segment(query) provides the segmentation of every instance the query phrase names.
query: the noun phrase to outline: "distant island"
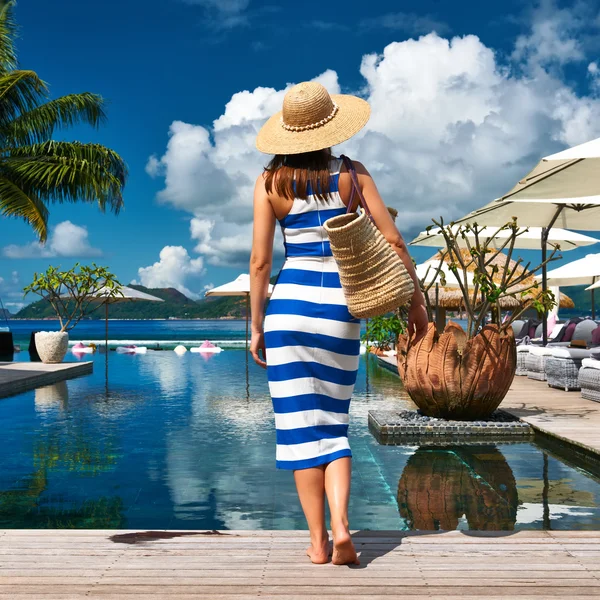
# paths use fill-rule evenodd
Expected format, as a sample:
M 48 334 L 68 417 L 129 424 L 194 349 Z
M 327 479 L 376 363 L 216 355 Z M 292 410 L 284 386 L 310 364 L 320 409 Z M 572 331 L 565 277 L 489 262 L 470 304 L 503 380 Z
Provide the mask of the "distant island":
M 219 297 L 202 299 L 197 301 L 189 298 L 174 288 L 148 288 L 138 285 L 129 285 L 133 288 L 161 298 L 165 302 L 121 302 L 109 305 L 109 319 L 211 319 L 228 318 L 233 319 L 246 317 L 246 301 L 244 297 Z M 25 307 L 11 318 L 16 319 L 41 319 L 54 318 L 55 314 L 50 305 L 44 300 L 39 300 Z M 104 307 L 92 314 L 93 319 L 103 319 L 105 314 Z
M 118 319 L 238 319 L 246 318 L 246 301 L 244 297 L 223 297 L 205 298 L 197 301 L 189 298 L 174 288 L 148 288 L 138 285 L 129 285 L 133 288 L 161 298 L 165 302 L 122 302 L 110 305 L 109 310 L 109 318 Z M 570 316 L 587 315 L 591 312 L 591 293 L 585 290 L 585 286 L 573 286 L 564 290 L 573 300 L 576 308 L 572 310 L 560 310 L 561 318 L 569 318 Z M 12 315 L 5 309 L 0 309 L 0 319 L 8 318 L 15 319 L 46 319 L 55 317 L 53 310 L 45 300 L 40 300 L 21 309 L 16 315 Z M 105 313 L 103 308 L 92 315 L 93 319 L 103 319 Z M 596 294 L 596 314 L 600 316 L 600 294 Z

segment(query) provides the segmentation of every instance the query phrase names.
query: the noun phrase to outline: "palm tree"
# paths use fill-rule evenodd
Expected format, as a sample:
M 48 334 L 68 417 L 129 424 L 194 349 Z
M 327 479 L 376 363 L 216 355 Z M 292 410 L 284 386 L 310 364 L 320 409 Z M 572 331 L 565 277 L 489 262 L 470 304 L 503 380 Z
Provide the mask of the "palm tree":
M 96 128 L 105 121 L 104 100 L 98 95 L 90 93 L 73 94 L 50 100 L 48 86 L 32 71 L 18 69 L 14 42 L 16 29 L 13 13 L 14 1 L 0 0 L 0 215 L 21 218 L 28 222 L 43 243 L 47 237 L 48 205 L 55 202 L 77 202 L 96 203 L 103 212 L 108 209 L 117 214 L 123 205 L 122 193 L 128 171 L 123 160 L 117 153 L 99 144 L 75 142 L 52 141 L 55 130 L 84 122 Z

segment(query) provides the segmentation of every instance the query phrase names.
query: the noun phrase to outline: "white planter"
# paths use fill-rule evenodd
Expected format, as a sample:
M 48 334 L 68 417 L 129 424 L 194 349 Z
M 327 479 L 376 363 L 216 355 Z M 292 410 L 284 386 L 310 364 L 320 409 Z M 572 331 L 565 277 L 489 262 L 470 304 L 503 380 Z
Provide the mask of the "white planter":
M 62 362 L 68 350 L 68 343 L 69 337 L 67 332 L 39 332 L 35 334 L 35 342 L 38 353 L 43 363 L 48 364 L 53 364 Z

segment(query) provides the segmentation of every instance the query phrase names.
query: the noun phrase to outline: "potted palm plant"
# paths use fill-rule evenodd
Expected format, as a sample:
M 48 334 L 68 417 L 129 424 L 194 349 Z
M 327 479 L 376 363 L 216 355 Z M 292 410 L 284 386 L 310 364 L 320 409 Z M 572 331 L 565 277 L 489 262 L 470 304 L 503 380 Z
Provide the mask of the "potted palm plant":
M 443 235 L 446 247 L 441 251 L 438 272 L 442 272 L 442 264 L 454 275 L 463 298 L 463 306 L 467 316 L 466 330 L 451 320 L 440 333 L 432 322 L 426 335 L 414 345 L 406 335 L 399 338 L 398 370 L 408 393 L 424 415 L 455 420 L 473 420 L 486 418 L 499 406 L 511 385 L 516 369 L 516 347 L 511 324 L 530 308 L 545 313 L 555 305 L 554 295 L 548 290 L 542 291 L 534 275 L 547 263 L 556 259 L 559 248 L 555 247 L 545 261 L 534 267 L 519 258 L 513 261 L 515 242 L 526 230 L 518 227 L 515 219 L 500 229 L 509 233 L 501 242 L 481 235 L 481 229 L 476 223 L 458 227 L 433 220 L 434 224 Z M 501 311 L 509 298 L 513 307 L 511 314 L 502 318 Z M 429 289 L 425 288 L 425 297 L 429 298 Z M 496 248 L 489 247 L 496 241 Z
M 77 262 L 72 269 L 65 271 L 50 266 L 45 273 L 35 273 L 32 283 L 24 288 L 25 294 L 32 293 L 38 295 L 50 304 L 60 323 L 60 331 L 36 332 L 35 337 L 35 344 L 41 360 L 45 363 L 61 363 L 68 349 L 69 332 L 84 318 L 88 316 L 113 298 L 120 295 L 121 284 L 107 268 L 95 265 L 89 266 L 81 266 Z

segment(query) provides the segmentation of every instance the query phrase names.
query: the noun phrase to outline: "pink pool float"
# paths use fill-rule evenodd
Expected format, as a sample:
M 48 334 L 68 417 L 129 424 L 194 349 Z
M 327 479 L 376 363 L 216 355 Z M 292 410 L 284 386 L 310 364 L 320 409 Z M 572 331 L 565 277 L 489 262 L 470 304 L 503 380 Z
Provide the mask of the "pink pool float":
M 200 353 L 213 354 L 222 352 L 223 349 L 211 343 L 210 341 L 206 340 L 201 346 L 197 347 L 192 347 L 189 352 Z

